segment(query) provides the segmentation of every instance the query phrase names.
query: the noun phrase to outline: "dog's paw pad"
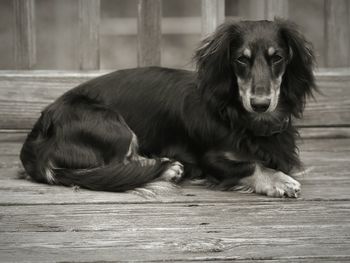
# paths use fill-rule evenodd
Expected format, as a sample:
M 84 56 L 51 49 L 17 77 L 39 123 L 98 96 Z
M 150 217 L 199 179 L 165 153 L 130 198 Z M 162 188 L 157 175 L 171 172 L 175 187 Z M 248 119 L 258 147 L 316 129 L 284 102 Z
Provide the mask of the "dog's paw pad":
M 182 164 L 178 162 L 173 162 L 169 167 L 162 175 L 161 177 L 162 179 L 167 181 L 176 182 L 180 180 L 183 175 L 184 171 L 183 165 Z

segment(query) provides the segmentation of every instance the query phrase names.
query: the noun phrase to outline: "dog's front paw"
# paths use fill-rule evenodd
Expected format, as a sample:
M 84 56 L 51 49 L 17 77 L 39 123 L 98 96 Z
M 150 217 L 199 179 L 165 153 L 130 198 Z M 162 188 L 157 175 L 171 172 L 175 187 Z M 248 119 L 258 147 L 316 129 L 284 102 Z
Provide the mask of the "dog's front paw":
M 288 197 L 297 198 L 300 194 L 301 190 L 301 186 L 300 183 L 291 177 L 287 175 L 282 172 L 276 172 L 268 175 L 268 179 L 264 182 L 260 182 L 260 184 L 256 185 L 256 191 L 257 193 L 266 194 L 267 196 L 278 197 Z
M 184 171 L 183 165 L 179 162 L 174 162 L 172 163 L 171 163 L 168 169 L 161 175 L 161 179 L 172 182 L 177 182 L 182 178 Z M 168 161 L 167 159 L 166 161 Z

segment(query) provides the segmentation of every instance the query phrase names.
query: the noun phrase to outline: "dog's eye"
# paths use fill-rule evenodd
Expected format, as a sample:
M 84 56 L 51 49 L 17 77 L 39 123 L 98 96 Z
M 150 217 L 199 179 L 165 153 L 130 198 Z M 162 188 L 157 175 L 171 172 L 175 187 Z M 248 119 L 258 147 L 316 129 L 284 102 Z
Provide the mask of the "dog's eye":
M 249 59 L 247 57 L 243 56 L 239 57 L 236 59 L 236 62 L 244 66 L 248 65 L 249 63 Z
M 277 64 L 281 62 L 282 62 L 283 58 L 283 57 L 280 56 L 275 54 L 275 56 L 274 54 L 271 58 L 271 60 L 273 64 Z

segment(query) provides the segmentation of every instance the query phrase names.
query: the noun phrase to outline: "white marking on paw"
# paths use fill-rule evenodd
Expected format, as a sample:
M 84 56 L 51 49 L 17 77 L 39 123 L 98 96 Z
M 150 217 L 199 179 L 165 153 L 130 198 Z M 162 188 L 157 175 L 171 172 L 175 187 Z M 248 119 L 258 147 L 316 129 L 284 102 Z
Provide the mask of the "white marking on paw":
M 243 178 L 240 182 L 240 185 L 251 187 L 256 193 L 260 194 L 264 194 L 268 196 L 275 197 L 291 197 L 296 198 L 300 195 L 301 187 L 300 183 L 291 177 L 281 172 L 271 169 L 266 168 L 256 165 L 255 173 L 251 176 Z
M 162 174 L 160 178 L 163 180 L 167 181 L 176 182 L 180 180 L 182 176 L 184 171 L 183 166 L 182 164 L 178 162 L 173 162 L 170 167 Z

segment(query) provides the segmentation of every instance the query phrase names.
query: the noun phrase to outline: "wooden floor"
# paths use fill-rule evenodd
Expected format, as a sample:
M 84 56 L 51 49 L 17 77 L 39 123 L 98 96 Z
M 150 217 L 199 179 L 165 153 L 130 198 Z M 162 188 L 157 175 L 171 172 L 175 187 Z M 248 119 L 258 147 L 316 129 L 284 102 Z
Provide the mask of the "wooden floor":
M 303 140 L 301 147 L 301 155 L 307 167 L 311 168 L 310 172 L 300 179 L 302 186 L 302 196 L 298 199 L 277 199 L 243 193 L 211 191 L 198 186 L 186 187 L 177 193 L 147 199 L 132 194 L 95 192 L 55 186 L 42 185 L 16 178 L 19 165 L 18 154 L 24 134 L 19 133 L 5 134 L 0 135 L 0 262 L 29 262 L 72 261 L 76 262 L 107 261 L 206 261 L 216 260 L 242 262 L 258 261 L 263 262 L 350 262 L 350 139 L 340 137 L 336 139 L 328 138 Z

